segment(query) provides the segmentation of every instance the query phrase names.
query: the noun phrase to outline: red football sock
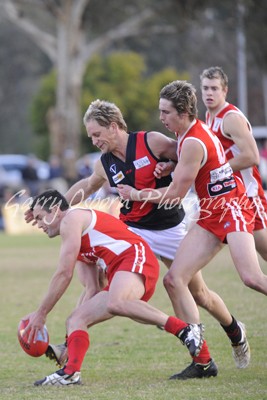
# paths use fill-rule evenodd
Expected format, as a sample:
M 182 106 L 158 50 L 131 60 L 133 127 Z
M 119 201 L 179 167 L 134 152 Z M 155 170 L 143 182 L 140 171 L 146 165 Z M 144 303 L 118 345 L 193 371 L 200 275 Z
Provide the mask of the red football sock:
M 188 326 L 188 324 L 181 320 L 175 317 L 171 316 L 170 316 L 167 321 L 164 327 L 164 329 L 168 332 L 174 334 L 172 335 L 177 335 L 181 330 L 187 326 Z
M 204 340 L 201 350 L 198 356 L 197 357 L 193 357 L 193 361 L 197 363 L 203 364 L 207 364 L 211 359 L 211 358 L 207 344 L 206 340 Z
M 77 371 L 80 371 L 82 363 L 84 359 L 86 353 L 89 347 L 90 342 L 89 340 L 89 336 L 87 332 L 82 330 L 77 330 L 73 332 L 70 335 L 67 340 L 68 350 L 68 361 L 64 370 L 66 374 L 71 374 Z

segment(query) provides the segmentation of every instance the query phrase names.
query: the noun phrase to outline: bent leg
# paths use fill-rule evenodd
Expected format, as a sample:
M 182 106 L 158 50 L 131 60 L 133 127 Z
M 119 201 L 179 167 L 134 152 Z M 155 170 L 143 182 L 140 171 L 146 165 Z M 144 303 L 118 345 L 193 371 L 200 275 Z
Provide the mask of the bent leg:
M 217 320 L 223 325 L 226 326 L 230 325 L 232 322 L 232 316 L 229 311 L 221 297 L 215 292 L 209 289 L 206 284 L 203 278 L 201 271 L 199 271 L 193 277 L 189 284 L 189 289 L 197 305 L 201 307 L 207 311 Z M 161 257 L 162 261 L 169 270 L 171 266 L 172 261 Z
M 141 299 L 145 292 L 143 276 L 139 274 L 126 271 L 118 271 L 114 276 L 110 285 L 109 292 L 109 298 L 107 308 L 110 314 L 122 316 L 130 318 L 134 320 L 145 324 L 158 325 L 164 326 L 168 319 L 168 315 L 162 312 Z
M 233 319 L 227 307 L 221 297 L 215 292 L 209 289 L 206 284 L 203 278 L 201 271 L 199 271 L 193 277 L 189 284 L 189 289 L 197 305 L 203 308 L 207 311 L 217 320 L 218 320 L 221 325 L 227 326 L 231 324 Z
M 94 295 L 100 291 L 99 280 L 99 272 L 98 268 L 95 263 L 86 263 L 81 261 L 77 261 L 75 266 L 77 275 L 80 282 L 84 288 L 83 292 L 78 300 L 76 307 L 79 307 L 85 301 L 89 299 L 94 296 Z
M 257 230 L 253 232 L 255 243 L 256 249 L 257 251 L 266 262 L 267 260 L 267 229 L 260 229 L 262 230 Z
M 189 289 L 189 285 L 195 274 L 205 266 L 216 254 L 222 247 L 221 243 L 214 235 L 195 224 L 189 231 L 178 249 L 174 260 L 170 269 L 164 277 L 164 284 L 172 303 L 175 313 L 180 318 L 189 323 L 199 323 L 199 312 L 193 297 Z
M 258 259 L 256 251 L 254 239 L 252 235 L 248 233 L 244 232 L 232 232 L 227 235 L 227 239 L 231 255 L 235 266 L 238 272 L 241 279 L 245 285 L 266 295 L 267 295 L 267 276 L 262 271 Z
M 107 310 L 108 297 L 109 295 L 107 291 L 103 291 L 96 294 L 91 298 L 83 302 L 83 304 L 76 308 L 70 316 L 67 321 L 67 331 L 69 336 L 74 330 L 82 330 L 87 331 L 87 328 L 94 325 L 98 323 L 109 319 L 113 317 Z

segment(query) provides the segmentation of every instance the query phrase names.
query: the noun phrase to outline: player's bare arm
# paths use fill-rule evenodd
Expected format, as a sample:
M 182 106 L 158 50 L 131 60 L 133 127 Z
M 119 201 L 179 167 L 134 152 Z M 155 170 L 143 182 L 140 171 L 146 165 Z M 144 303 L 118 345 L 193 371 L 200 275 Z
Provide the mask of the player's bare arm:
M 159 179 L 166 176 L 170 175 L 175 169 L 177 162 L 175 162 L 171 160 L 170 160 L 166 162 L 158 162 L 155 167 L 154 173 L 155 177 Z
M 93 174 L 89 177 L 81 180 L 74 184 L 67 192 L 65 196 L 70 205 L 74 205 L 79 203 L 87 198 L 101 188 L 107 179 L 104 169 L 100 160 L 98 160 L 95 165 Z
M 148 144 L 151 150 L 156 157 L 160 159 L 166 158 L 172 160 L 177 161 L 177 141 L 162 134 L 162 133 L 154 131 L 150 131 L 147 135 Z
M 38 331 L 43 329 L 47 315 L 53 308 L 58 301 L 62 296 L 68 287 L 72 279 L 75 266 L 81 243 L 82 221 L 77 212 L 73 211 L 64 217 L 60 226 L 60 232 L 62 240 L 58 265 L 57 269 L 51 280 L 46 294 L 36 312 L 31 314 L 29 323 L 25 329 L 25 335 L 30 330 L 29 341 L 36 339 L 38 334 Z
M 236 171 L 244 169 L 259 164 L 259 154 L 256 142 L 252 134 L 249 129 L 248 123 L 244 117 L 236 113 L 230 113 L 225 116 L 223 124 L 223 130 L 226 135 L 231 138 L 239 149 L 240 153 L 235 155 L 229 162 L 233 170 Z
M 127 185 L 118 185 L 118 191 L 120 196 L 124 199 L 130 199 L 136 201 L 146 201 L 154 203 L 159 203 L 164 200 L 164 202 L 169 200 L 170 201 L 178 199 L 182 200 L 186 195 L 193 183 L 198 173 L 204 154 L 201 144 L 194 140 L 188 140 L 184 142 L 179 162 L 174 170 L 173 181 L 167 188 L 155 189 L 144 189 L 139 191 Z
M 147 136 L 148 140 L 148 144 L 153 153 L 157 158 L 162 159 L 168 159 L 171 161 L 165 162 L 159 162 L 155 168 L 154 175 L 159 179 L 164 176 L 168 175 L 174 171 L 177 161 L 177 155 L 176 151 L 177 147 L 177 141 L 166 136 L 159 132 L 154 131 L 150 131 Z

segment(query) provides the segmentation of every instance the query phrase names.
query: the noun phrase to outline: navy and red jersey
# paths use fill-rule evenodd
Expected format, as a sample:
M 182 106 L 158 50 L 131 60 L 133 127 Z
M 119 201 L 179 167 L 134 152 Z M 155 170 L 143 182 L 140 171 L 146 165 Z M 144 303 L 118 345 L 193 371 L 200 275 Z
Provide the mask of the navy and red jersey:
M 139 190 L 146 188 L 152 188 L 154 189 L 168 186 L 171 182 L 171 176 L 158 179 L 153 174 L 156 164 L 160 161 L 167 161 L 165 160 L 159 160 L 152 152 L 147 141 L 147 132 L 142 131 L 138 132 L 130 132 L 126 150 L 126 158 L 124 162 L 111 153 L 106 153 L 100 157 L 111 187 L 115 187 L 119 184 L 127 184 Z M 134 201 L 123 201 L 120 211 L 120 219 L 130 226 L 142 229 L 161 230 L 170 228 L 179 224 L 183 219 L 185 214 L 182 206 L 174 206 L 172 207 L 161 204 L 146 203 Z

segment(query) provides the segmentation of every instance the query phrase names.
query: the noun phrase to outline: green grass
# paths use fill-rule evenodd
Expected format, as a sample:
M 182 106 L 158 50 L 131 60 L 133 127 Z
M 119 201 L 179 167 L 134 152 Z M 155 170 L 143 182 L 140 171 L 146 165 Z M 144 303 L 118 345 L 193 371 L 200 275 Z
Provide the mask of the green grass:
M 226 247 L 204 270 L 204 277 L 209 286 L 221 295 L 234 315 L 246 324 L 253 358 L 248 369 L 237 370 L 232 359 L 229 341 L 217 322 L 205 312 L 201 311 L 202 320 L 206 327 L 205 336 L 208 342 L 211 353 L 219 368 L 219 377 L 205 380 L 179 381 L 168 381 L 169 376 L 182 370 L 190 361 L 187 350 L 172 336 L 153 327 L 137 324 L 125 318 L 115 318 L 90 329 L 90 349 L 84 361 L 82 373 L 83 385 L 73 387 L 57 388 L 53 387 L 39 388 L 33 386 L 33 382 L 56 370 L 55 366 L 46 357 L 32 358 L 25 354 L 20 347 L 16 335 L 18 323 L 21 317 L 35 309 L 44 295 L 51 277 L 56 267 L 60 239 L 50 240 L 43 235 L 27 236 L 7 236 L 1 233 L 0 238 L 1 309 L 0 320 L 0 354 L 1 358 L 0 399 L 11 400 L 46 399 L 66 400 L 70 399 L 109 400 L 134 400 L 145 399 L 150 400 L 177 399 L 182 400 L 205 399 L 240 399 L 267 400 L 267 364 L 265 352 L 267 341 L 266 297 L 244 287 L 234 269 Z M 75 305 L 81 289 L 76 276 L 69 289 L 48 317 L 47 323 L 52 343 L 61 343 L 65 333 L 65 319 Z M 173 314 L 169 300 L 160 280 L 151 303 L 169 314 Z M 262 263 L 263 270 L 267 272 L 266 263 Z M 162 267 L 162 276 L 166 270 Z

